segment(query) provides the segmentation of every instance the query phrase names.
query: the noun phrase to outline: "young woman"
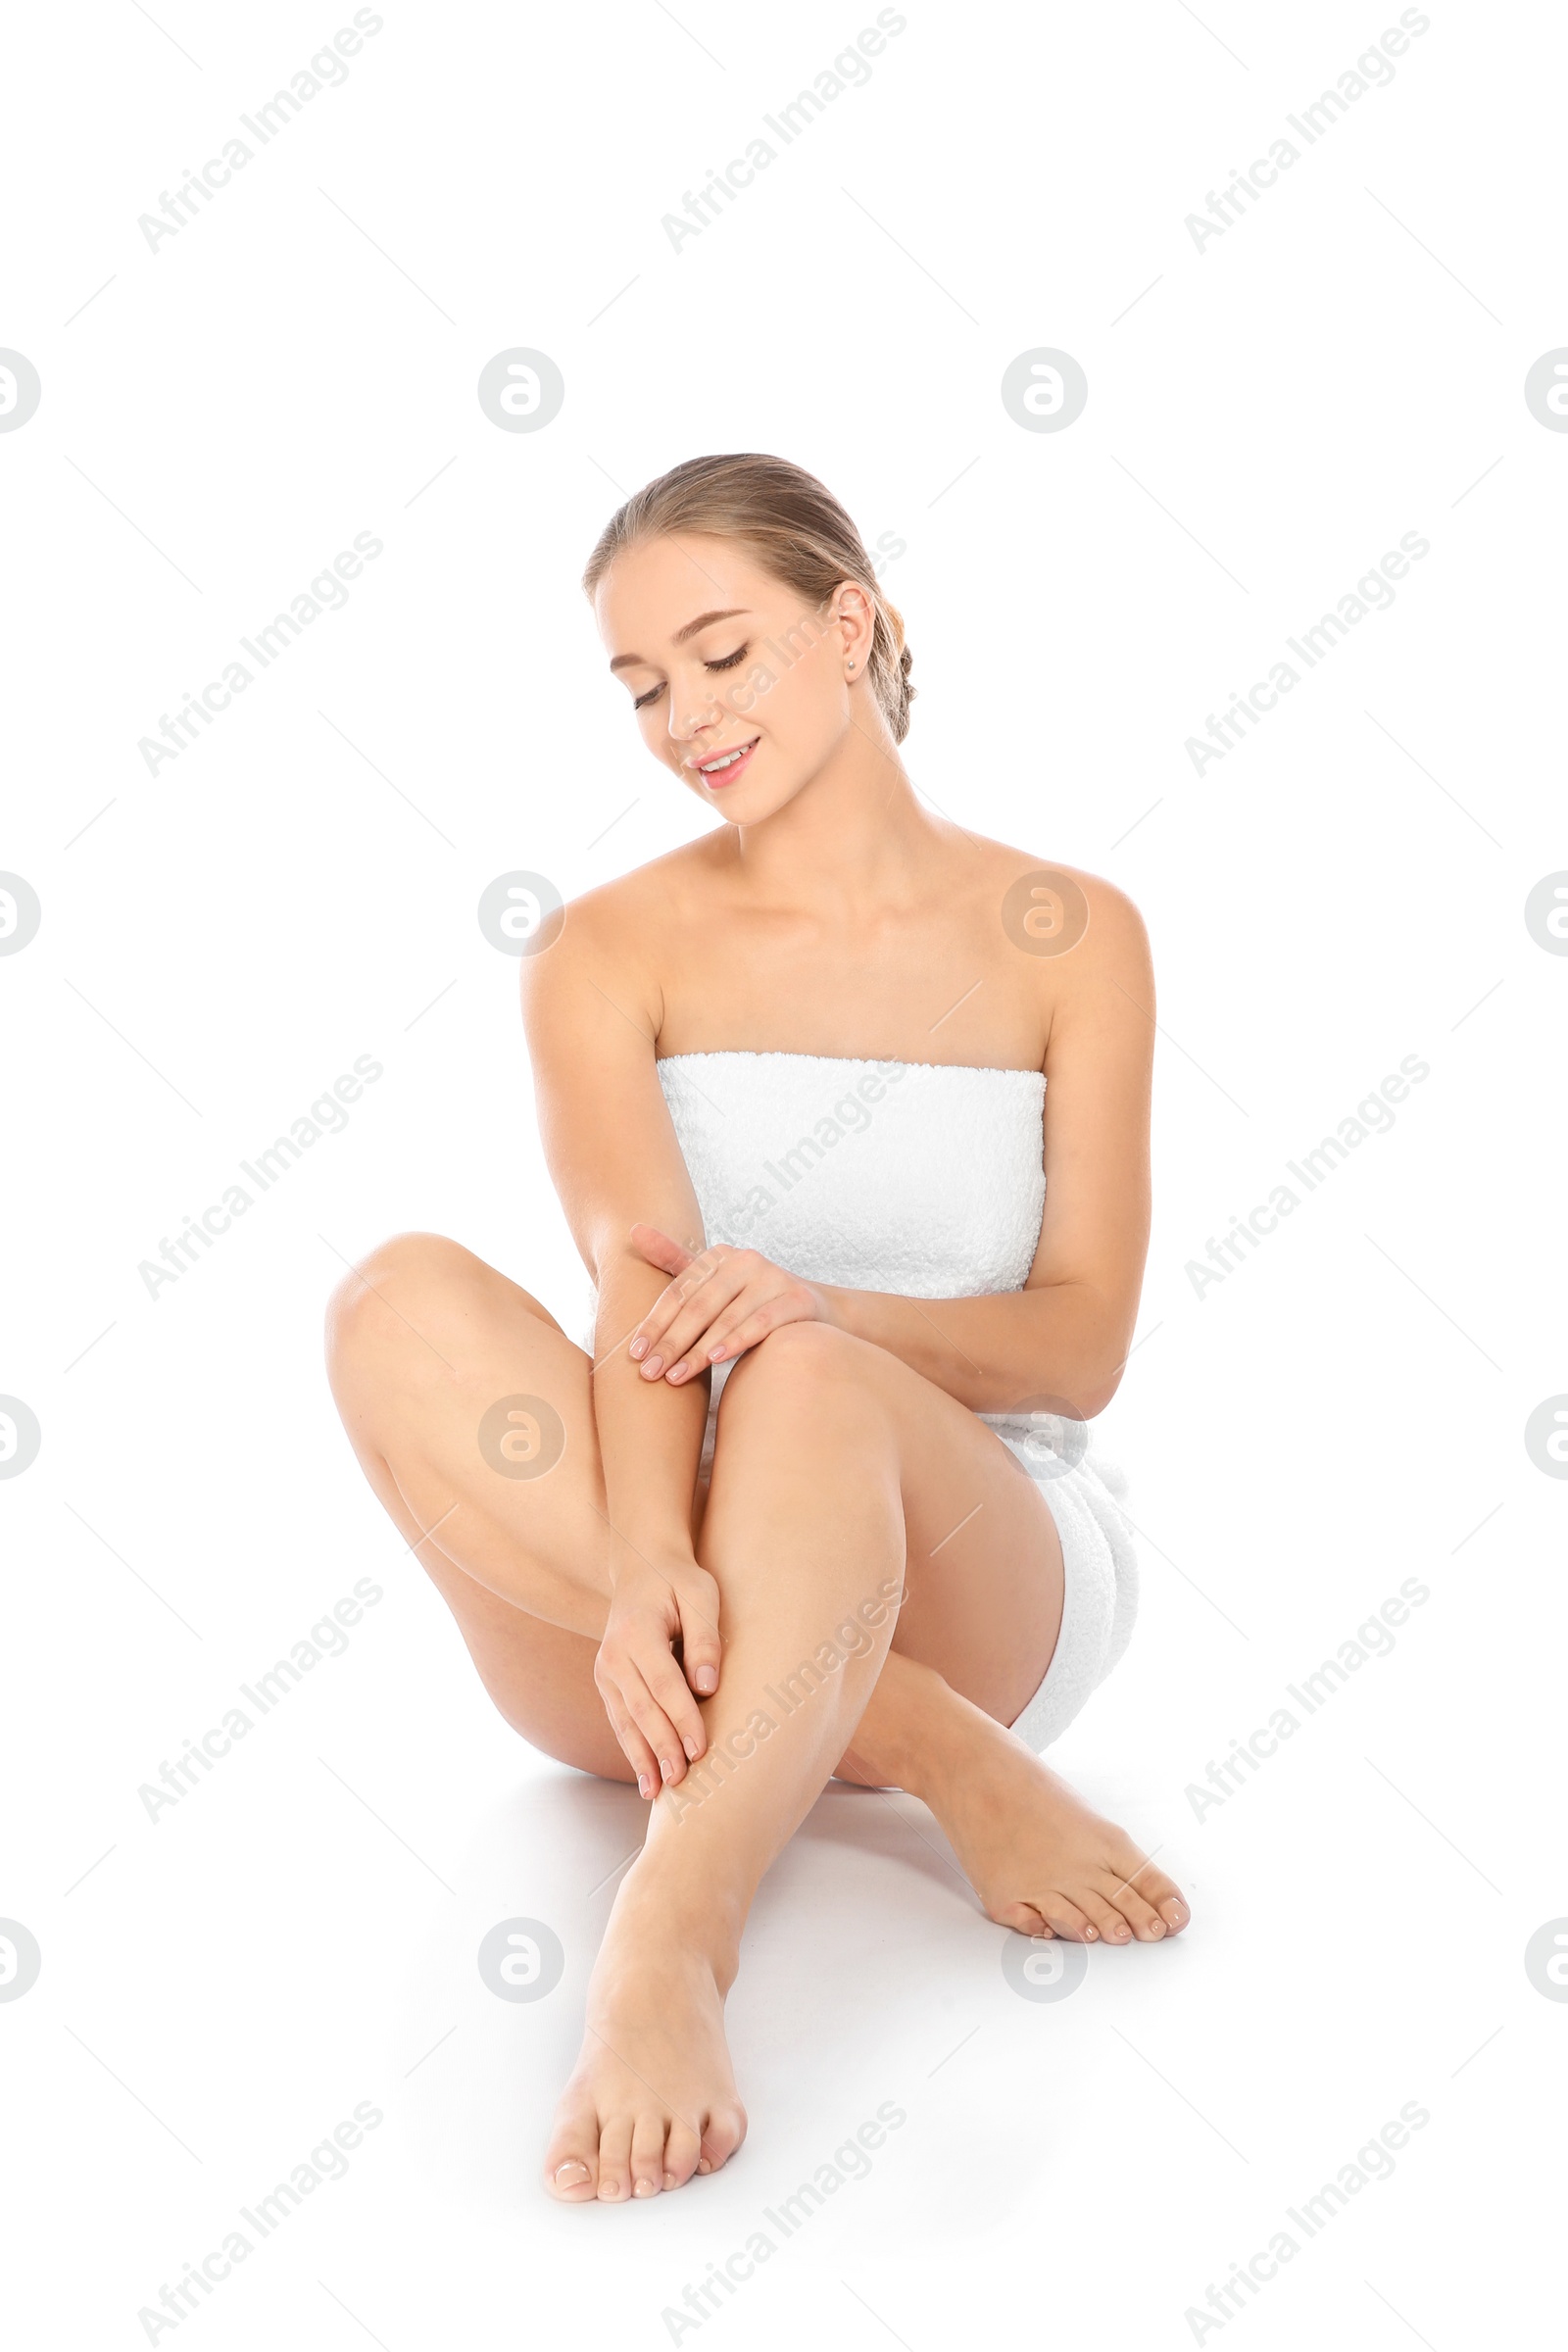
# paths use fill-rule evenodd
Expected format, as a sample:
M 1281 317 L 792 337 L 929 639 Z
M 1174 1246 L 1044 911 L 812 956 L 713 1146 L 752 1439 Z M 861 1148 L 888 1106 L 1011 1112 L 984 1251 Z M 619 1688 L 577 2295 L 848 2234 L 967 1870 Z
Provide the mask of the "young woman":
M 762 1876 L 831 1777 L 906 1789 L 933 1808 L 989 1917 L 1025 1935 L 1117 1943 L 1179 1933 L 1189 1912 L 1175 1886 L 1038 1759 L 1125 1646 L 1136 1594 L 1124 1521 L 1083 1452 L 1084 1423 L 1113 1396 L 1131 1343 L 1149 1229 L 1148 1124 L 1154 996 L 1143 924 L 1116 889 L 971 833 L 923 807 L 899 759 L 911 698 L 903 630 L 848 515 L 816 480 L 776 458 L 743 455 L 688 462 L 630 499 L 601 536 L 584 581 L 646 750 L 718 820 L 699 840 L 569 905 L 521 960 L 524 1016 L 548 1164 L 598 1295 L 590 1356 L 533 1296 L 451 1241 L 409 1234 L 382 1247 L 338 1291 L 328 1328 L 334 1394 L 368 1480 L 449 1604 L 495 1704 L 532 1744 L 582 1770 L 637 1784 L 649 1806 L 645 1846 L 622 1881 L 589 1990 L 586 2039 L 546 2153 L 547 2186 L 570 2202 L 651 2195 L 723 2165 L 746 2132 L 721 2024 L 749 1906 Z M 974 731 L 993 760 L 1019 756 L 1015 714 L 997 696 Z

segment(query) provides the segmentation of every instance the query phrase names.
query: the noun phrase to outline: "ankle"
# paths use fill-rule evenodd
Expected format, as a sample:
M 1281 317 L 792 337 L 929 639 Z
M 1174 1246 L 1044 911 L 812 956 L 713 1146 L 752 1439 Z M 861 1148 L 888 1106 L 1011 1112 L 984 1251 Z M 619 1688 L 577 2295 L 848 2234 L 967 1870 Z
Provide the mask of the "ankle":
M 876 1784 L 896 1786 L 928 1803 L 941 1794 L 956 1776 L 972 1766 L 978 1746 L 999 1727 L 950 1687 L 937 1670 L 900 1659 L 898 1704 L 878 1707 L 875 1698 L 857 1736 L 851 1757 Z
M 694 1959 L 710 1969 L 721 1994 L 728 1990 L 737 1973 L 746 1907 L 738 1897 L 716 1887 L 688 1886 L 683 1878 L 660 1868 L 658 1857 L 645 1849 L 623 1879 L 612 1915 L 612 1928 L 627 1936 L 641 1953 L 652 1959 L 662 1956 Z

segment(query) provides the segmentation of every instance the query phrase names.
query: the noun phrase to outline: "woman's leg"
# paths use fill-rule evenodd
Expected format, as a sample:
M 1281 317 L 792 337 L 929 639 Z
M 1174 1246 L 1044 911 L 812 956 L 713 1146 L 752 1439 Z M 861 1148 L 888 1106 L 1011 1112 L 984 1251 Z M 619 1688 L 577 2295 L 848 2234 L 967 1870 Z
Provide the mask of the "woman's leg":
M 760 1880 L 846 1753 L 858 1754 L 868 1701 L 888 1682 L 869 1750 L 945 1807 L 939 1813 L 983 1858 L 1029 1932 L 1160 1936 L 1166 1926 L 1065 1810 L 1095 1820 L 1004 1728 L 1032 1694 L 1052 1654 L 1061 1614 L 1061 1554 L 1045 1501 L 972 1414 L 884 1351 L 817 1324 L 789 1324 L 739 1361 L 726 1386 L 699 1556 L 719 1585 L 726 1648 L 719 1691 L 702 1707 L 710 1746 L 697 1767 L 655 1800 L 644 1849 L 622 1882 L 591 1984 L 584 2051 L 558 2113 L 546 2169 L 556 2194 L 582 2200 L 652 2194 L 729 2155 L 745 2129 L 722 2038 L 722 2002 L 736 1972 L 742 1927 Z M 892 1604 L 902 1602 L 895 1639 L 954 1655 L 976 1694 L 971 1704 L 914 1655 L 888 1655 Z M 1171 1885 L 1152 1873 L 1155 1891 L 1180 1904 Z M 956 1793 L 966 1772 L 979 1778 L 977 1792 Z
M 865 1786 L 900 1788 L 921 1798 L 935 1814 L 990 1918 L 1029 1936 L 1113 1943 L 1159 1940 L 1187 1926 L 1191 1912 L 1174 1883 L 1149 1861 L 1125 1831 L 1094 1810 L 997 1718 L 956 1692 L 940 1674 L 894 1650 L 888 1660 L 837 1776 Z
M 610 1599 L 609 1553 L 587 1356 L 531 1296 L 460 1246 L 437 1236 L 411 1233 L 382 1246 L 338 1287 L 327 1315 L 327 1366 L 339 1411 L 368 1483 L 451 1608 L 484 1685 L 503 1715 L 531 1744 L 580 1768 L 613 1780 L 634 1778 L 612 1732 L 591 1674 Z M 544 1397 L 560 1414 L 566 1436 L 562 1460 L 545 1476 L 530 1479 L 502 1477 L 480 1455 L 476 1435 L 484 1413 L 500 1399 L 518 1395 Z
M 816 1326 L 789 1326 L 737 1365 L 725 1395 L 711 1496 L 699 1546 L 724 1593 L 726 1658 L 700 1781 L 666 1790 L 654 1809 L 648 1848 L 621 1890 L 590 2004 L 590 2034 L 552 2149 L 558 2193 L 613 2196 L 659 2188 L 724 2160 L 745 2129 L 722 2042 L 720 2012 L 743 1918 L 758 1880 L 840 1759 L 853 1776 L 910 1788 L 933 1803 L 995 1917 L 1036 1933 L 1043 1917 L 1064 1935 L 1160 1932 L 1123 1877 L 1137 1862 L 1085 1849 L 1085 1808 L 1005 1732 L 1050 1661 L 1061 1609 L 1060 1550 L 1045 1503 L 975 1417 L 884 1352 Z M 586 1770 L 630 1779 L 591 1677 L 609 1596 L 607 1538 L 586 1358 L 530 1296 L 453 1243 L 410 1235 L 380 1250 L 339 1289 L 328 1331 L 334 1392 L 369 1482 L 451 1605 L 483 1680 L 507 1718 L 534 1744 Z M 563 1460 L 541 1479 L 503 1479 L 478 1454 L 477 1424 L 496 1400 L 521 1393 L 550 1400 L 567 1434 Z M 881 1677 L 891 1614 L 874 1627 L 876 1587 L 899 1581 L 910 1589 Z M 939 1657 L 963 1696 L 931 1664 Z

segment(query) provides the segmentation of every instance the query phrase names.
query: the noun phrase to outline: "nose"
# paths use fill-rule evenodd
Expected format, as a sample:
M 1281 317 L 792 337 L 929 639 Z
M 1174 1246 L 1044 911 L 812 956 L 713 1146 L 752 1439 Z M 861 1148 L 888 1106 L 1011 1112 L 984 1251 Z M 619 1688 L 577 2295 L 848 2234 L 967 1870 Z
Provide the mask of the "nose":
M 672 680 L 668 700 L 668 730 L 672 745 L 684 755 L 694 748 L 701 734 L 711 729 L 720 718 L 720 704 L 710 690 L 704 692 L 694 683 L 678 693 Z

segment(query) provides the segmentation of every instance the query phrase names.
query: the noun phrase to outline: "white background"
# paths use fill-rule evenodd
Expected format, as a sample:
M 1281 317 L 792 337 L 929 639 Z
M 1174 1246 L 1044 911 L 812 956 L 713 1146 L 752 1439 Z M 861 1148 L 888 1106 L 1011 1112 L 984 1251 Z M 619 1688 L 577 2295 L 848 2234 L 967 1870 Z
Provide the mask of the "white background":
M 3 2199 L 25 2252 L 10 2327 L 22 2343 L 142 2344 L 138 2315 L 364 2100 L 385 2119 L 328 2182 L 162 2341 L 217 2347 L 669 2342 L 663 2312 L 886 2100 L 907 2123 L 689 2342 L 936 2349 L 962 2336 L 1185 2345 L 1202 2298 L 1409 2101 L 1431 2122 L 1211 2342 L 1449 2346 L 1509 2339 L 1535 2299 L 1560 2188 L 1547 2100 L 1568 2016 L 1526 1979 L 1526 1940 L 1568 1909 L 1558 1794 L 1564 1487 L 1526 1456 L 1526 1417 L 1568 1386 L 1560 1228 L 1563 959 L 1526 932 L 1526 893 L 1566 865 L 1559 703 L 1567 441 L 1526 409 L 1526 369 L 1568 339 L 1561 235 L 1563 20 L 1544 9 L 1450 7 L 1243 219 L 1199 251 L 1185 223 L 1398 17 L 1366 1 L 987 12 L 918 0 L 873 69 L 678 253 L 660 222 L 874 20 L 870 6 L 387 7 L 352 67 L 156 252 L 136 225 L 350 19 L 326 6 L 98 5 L 14 25 L 2 171 L 13 237 L 0 337 L 40 370 L 38 414 L 0 442 L 10 684 L 2 864 L 40 894 L 38 937 L 0 965 L 10 1196 L 0 1386 L 39 1417 L 39 1458 L 3 1485 L 7 1846 L 0 1908 L 39 1939 L 42 1975 L 0 2018 L 8 2092 Z M 1131 1472 L 1146 1592 L 1134 1649 L 1054 1758 L 1163 1858 L 1196 1906 L 1179 1944 L 1102 1953 L 1066 2003 L 1020 2000 L 928 1817 L 910 1801 L 829 1791 L 762 1890 L 731 2017 L 753 2135 L 723 2176 L 642 2208 L 555 2210 L 535 2186 L 550 2103 L 575 2050 L 585 1980 L 639 1803 L 531 1754 L 490 1711 L 450 1620 L 360 1481 L 324 1387 L 318 1319 L 341 1262 L 403 1227 L 450 1232 L 576 1318 L 584 1281 L 539 1161 L 511 962 L 480 937 L 474 905 L 497 873 L 541 870 L 569 898 L 687 837 L 703 818 L 642 754 L 574 582 L 617 496 L 690 454 L 750 447 L 793 457 L 905 550 L 885 574 L 915 650 L 912 780 L 965 825 L 1113 877 L 1147 913 L 1160 983 L 1155 1224 L 1138 1350 L 1104 1435 Z M 136 1268 L 364 1054 L 385 1072 L 330 1136 L 156 1300 Z M 136 1791 L 365 1576 L 383 1591 L 349 1642 L 156 1823 Z M 1185 743 L 1409 531 L 1431 552 L 1239 749 L 1196 776 Z M 1199 1298 L 1185 1267 L 1408 1054 L 1431 1076 L 1242 1268 Z M 136 746 L 363 531 L 385 552 L 196 743 L 151 776 Z M 1431 1597 L 1253 1780 L 1199 1819 L 1186 1790 L 1411 1576 Z M 567 1970 L 549 1999 L 504 2005 L 474 1967 L 482 1933 L 516 1914 L 554 1926 Z M 512 345 L 549 353 L 567 397 L 543 432 L 500 432 L 474 397 L 481 366 Z M 1004 368 L 1038 345 L 1077 357 L 1091 397 L 1067 431 L 1024 432 L 1000 402 Z

